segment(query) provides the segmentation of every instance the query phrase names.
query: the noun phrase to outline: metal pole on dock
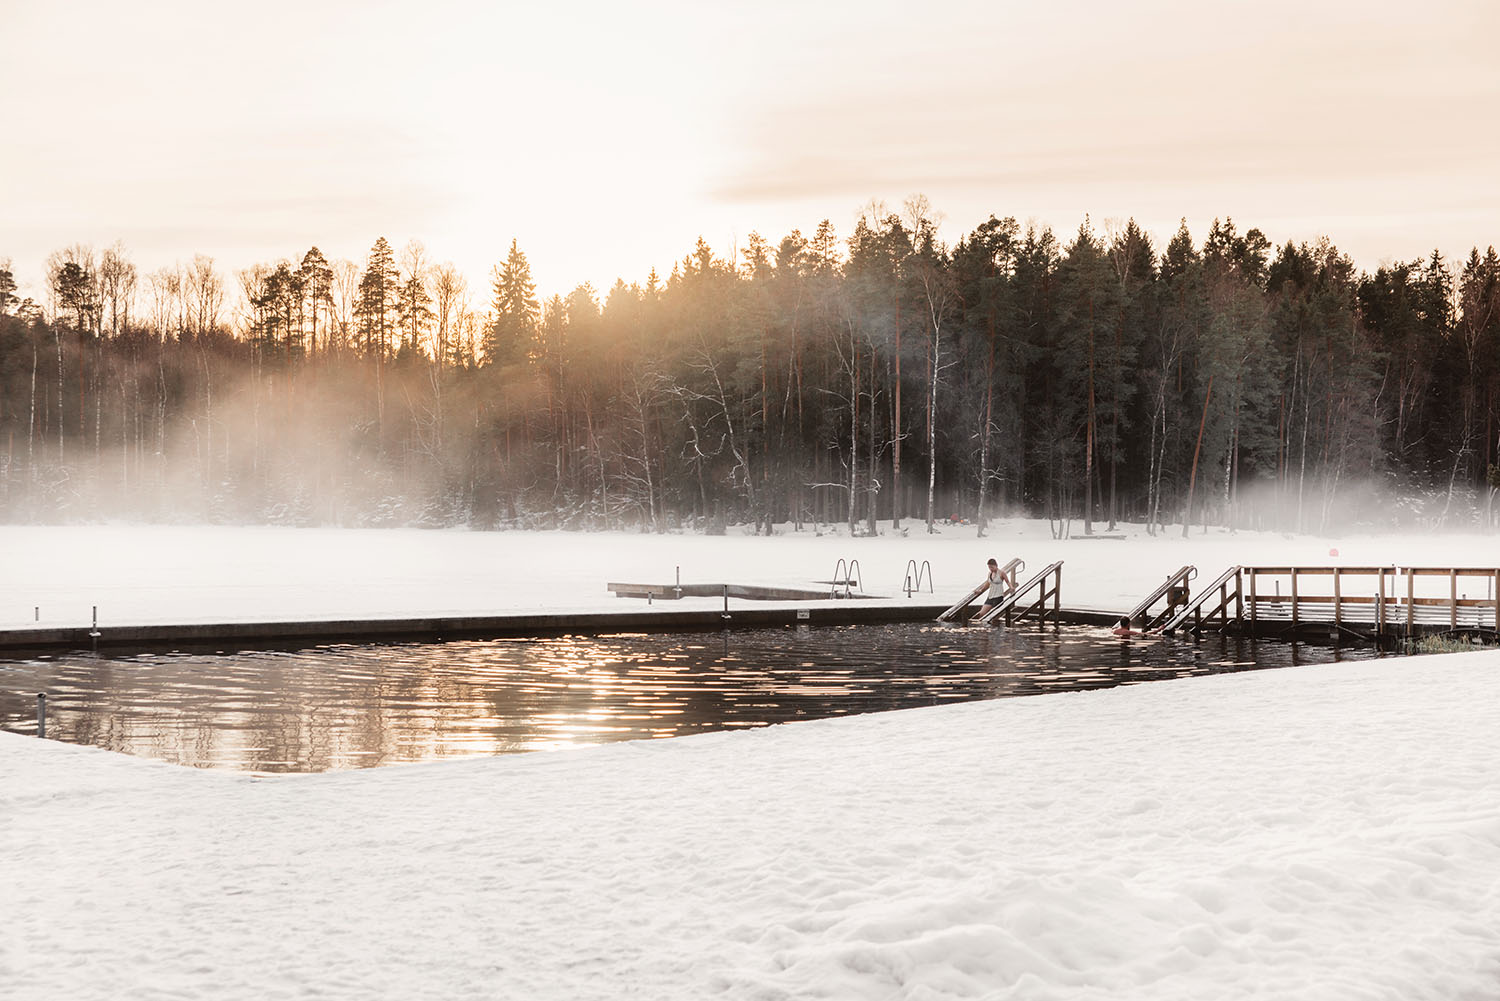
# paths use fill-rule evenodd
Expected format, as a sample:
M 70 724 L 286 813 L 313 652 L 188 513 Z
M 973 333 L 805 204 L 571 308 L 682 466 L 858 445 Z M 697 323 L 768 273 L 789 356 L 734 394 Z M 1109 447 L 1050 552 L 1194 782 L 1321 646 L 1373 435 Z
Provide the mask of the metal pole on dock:
M 723 610 L 722 617 L 725 621 L 731 618 L 728 607 L 728 586 L 726 583 L 723 587 Z
M 46 736 L 46 697 L 45 693 L 37 693 L 37 736 L 44 739 Z

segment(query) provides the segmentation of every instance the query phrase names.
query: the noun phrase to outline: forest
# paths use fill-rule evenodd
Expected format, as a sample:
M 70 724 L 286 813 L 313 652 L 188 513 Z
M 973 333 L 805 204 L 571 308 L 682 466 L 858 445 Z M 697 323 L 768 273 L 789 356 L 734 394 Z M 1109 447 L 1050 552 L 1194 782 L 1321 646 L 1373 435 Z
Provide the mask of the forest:
M 992 216 L 950 246 L 940 240 L 933 210 L 919 195 L 894 212 L 872 203 L 845 238 L 828 223 L 771 242 L 756 234 L 724 258 L 701 240 L 664 276 L 540 297 L 525 252 L 513 241 L 481 289 L 414 240 L 398 253 L 381 237 L 363 262 L 329 260 L 316 248 L 226 276 L 209 256 L 142 275 L 123 246 L 62 248 L 45 261 L 46 303 L 19 299 L 11 265 L 0 259 L 0 519 L 11 522 L 165 521 L 355 526 L 391 525 L 708 531 L 744 524 L 764 533 L 845 524 L 852 533 L 931 531 L 958 523 L 980 535 L 995 517 L 1048 517 L 1058 536 L 1107 532 L 1123 521 L 1177 533 L 1207 527 L 1339 532 L 1356 527 L 1492 527 L 1500 513 L 1500 263 L 1493 248 L 1452 263 L 1438 254 L 1361 273 L 1329 240 L 1274 246 L 1260 230 L 1217 219 L 1199 244 L 1183 224 L 1163 248 L 1133 223 L 1082 226 L 1065 241 L 1047 228 Z

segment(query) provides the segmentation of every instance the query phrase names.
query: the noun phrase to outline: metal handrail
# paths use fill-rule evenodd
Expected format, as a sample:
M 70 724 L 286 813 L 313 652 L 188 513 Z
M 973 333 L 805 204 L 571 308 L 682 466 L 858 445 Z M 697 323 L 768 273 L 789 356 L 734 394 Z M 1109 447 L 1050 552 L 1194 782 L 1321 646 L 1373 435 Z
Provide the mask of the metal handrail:
M 847 562 L 841 557 L 836 565 L 831 584 L 830 597 L 839 598 L 838 589 L 841 582 L 844 588 L 843 597 L 851 597 L 851 586 L 857 586 L 863 594 L 864 590 L 860 576 L 859 560 L 851 558 Z
M 934 593 L 932 573 L 929 561 L 924 560 L 919 567 L 914 559 L 909 559 L 906 569 L 904 588 L 909 599 L 914 591 L 919 592 L 922 580 L 925 574 L 929 589 L 929 593 Z

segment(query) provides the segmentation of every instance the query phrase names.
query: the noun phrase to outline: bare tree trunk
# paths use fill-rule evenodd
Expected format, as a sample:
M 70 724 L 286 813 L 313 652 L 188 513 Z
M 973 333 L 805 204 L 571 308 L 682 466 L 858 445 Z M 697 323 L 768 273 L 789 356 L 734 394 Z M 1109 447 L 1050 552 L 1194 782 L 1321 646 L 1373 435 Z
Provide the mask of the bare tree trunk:
M 1214 377 L 1211 373 L 1207 388 L 1202 416 L 1200 423 L 1200 430 L 1195 448 L 1193 461 L 1191 469 L 1189 489 L 1184 514 L 1183 537 L 1188 538 L 1192 511 L 1192 504 L 1196 478 L 1196 474 L 1209 404 L 1211 397 Z
M 1089 306 L 1089 327 L 1087 347 L 1087 404 L 1083 524 L 1085 537 L 1093 535 L 1092 520 L 1093 488 L 1093 469 L 1095 425 L 1094 354 L 1093 302 L 1090 297 Z
M 54 325 L 54 333 L 57 353 L 58 369 L 58 442 L 59 446 L 58 457 L 59 465 L 64 461 L 64 420 L 65 408 L 63 403 L 64 397 L 64 364 L 60 328 Z
M 851 449 L 848 476 L 847 523 L 851 538 L 854 532 L 856 517 L 856 501 L 858 470 L 859 379 L 859 361 L 858 342 L 851 328 L 851 343 L 852 359 L 849 366 L 851 411 L 850 438 Z
M 35 340 L 33 338 L 33 365 L 31 375 L 27 446 L 28 484 L 35 481 L 34 441 L 37 423 L 36 416 L 36 393 L 38 366 L 38 353 Z
M 980 479 L 976 517 L 977 537 L 984 538 L 987 519 L 986 502 L 991 475 L 990 464 L 990 442 L 993 423 L 993 409 L 995 358 L 995 334 L 992 316 L 988 322 L 989 344 L 986 371 L 986 385 L 981 434 Z
M 901 481 L 901 451 L 902 447 L 901 400 L 901 316 L 899 286 L 898 285 L 894 313 L 894 362 L 895 372 L 894 379 L 892 479 L 892 511 L 893 529 L 899 531 L 902 514 Z
M 876 404 L 877 368 L 877 353 L 871 344 L 869 355 L 870 372 L 869 387 L 869 431 L 867 495 L 867 527 L 871 536 L 878 535 L 877 512 L 877 502 L 879 493 L 877 455 L 878 408 Z

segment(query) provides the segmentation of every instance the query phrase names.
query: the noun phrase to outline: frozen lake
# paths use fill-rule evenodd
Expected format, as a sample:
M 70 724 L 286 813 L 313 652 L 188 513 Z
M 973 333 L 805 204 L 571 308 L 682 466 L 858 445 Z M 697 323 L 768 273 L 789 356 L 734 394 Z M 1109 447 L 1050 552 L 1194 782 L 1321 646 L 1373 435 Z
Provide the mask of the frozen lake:
M 1126 685 L 1153 680 L 1377 656 L 1371 647 L 1334 648 L 1222 637 L 1120 641 L 1101 628 L 977 628 L 920 624 L 650 634 L 635 633 L 439 643 L 323 646 L 310 649 L 96 656 L 84 653 L 0 662 L 0 730 L 35 733 L 36 692 L 48 694 L 48 737 L 191 766 L 274 772 L 315 772 L 663 737 L 947 703 Z

